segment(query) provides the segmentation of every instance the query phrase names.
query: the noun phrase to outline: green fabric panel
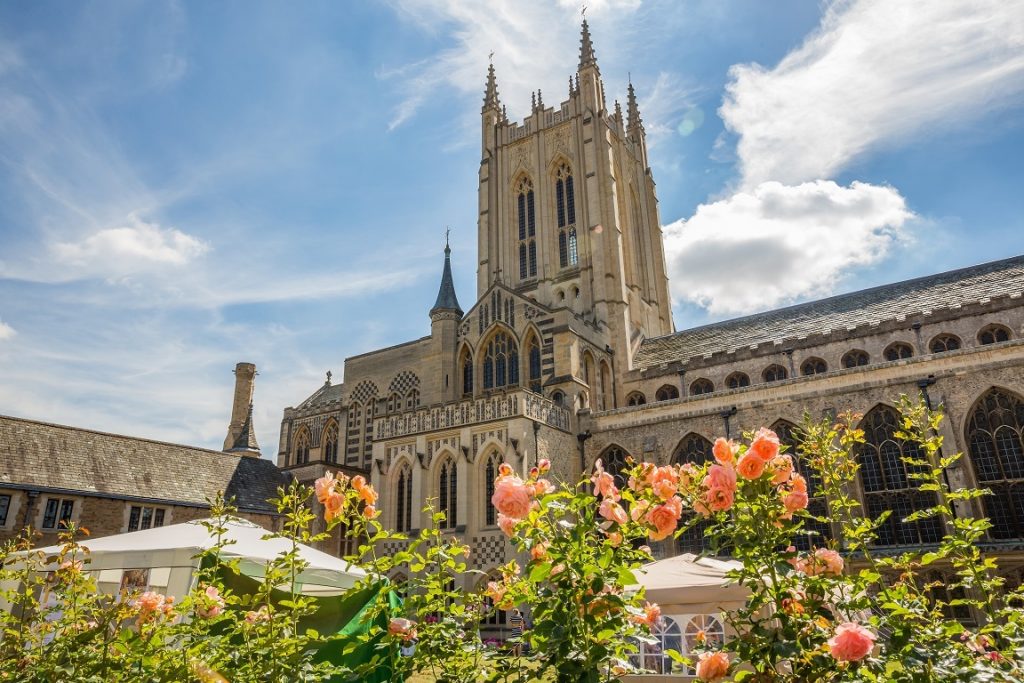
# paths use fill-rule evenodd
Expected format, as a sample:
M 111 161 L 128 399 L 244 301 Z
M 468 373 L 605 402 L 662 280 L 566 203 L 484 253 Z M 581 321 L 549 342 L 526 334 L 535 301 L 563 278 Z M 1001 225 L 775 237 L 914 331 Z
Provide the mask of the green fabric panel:
M 391 681 L 392 670 L 387 661 L 388 648 L 393 646 L 385 640 L 389 618 L 400 613 L 401 599 L 393 592 L 388 593 L 389 609 L 381 612 L 371 623 L 369 615 L 375 602 L 379 600 L 385 584 L 376 584 L 357 589 L 351 589 L 341 595 L 316 597 L 316 611 L 300 620 L 299 629 L 313 629 L 328 638 L 326 643 L 317 650 L 314 661 L 326 661 L 351 667 L 372 663 L 376 652 L 381 661 L 373 666 L 372 673 L 352 678 L 337 676 L 330 679 L 330 683 L 386 683 Z M 235 572 L 222 566 L 216 572 L 224 587 L 237 595 L 251 595 L 256 593 L 261 585 L 258 580 Z M 290 598 L 290 593 L 274 589 L 270 598 L 274 604 Z M 372 625 L 378 626 L 380 635 L 371 639 L 368 634 Z

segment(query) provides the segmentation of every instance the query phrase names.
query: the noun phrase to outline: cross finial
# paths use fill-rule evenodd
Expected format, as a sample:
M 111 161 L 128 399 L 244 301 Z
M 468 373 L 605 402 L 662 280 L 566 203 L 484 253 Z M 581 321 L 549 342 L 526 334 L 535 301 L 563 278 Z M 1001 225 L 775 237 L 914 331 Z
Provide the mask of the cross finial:
M 489 61 L 492 65 L 493 63 L 494 51 L 492 50 L 489 54 Z
M 581 16 L 585 18 L 585 14 L 587 10 L 587 5 L 585 4 L 583 4 L 581 10 Z
M 450 231 L 451 233 L 450 227 L 446 226 L 446 248 L 449 247 L 449 241 Z
M 330 386 L 332 378 L 332 373 L 329 369 L 326 373 L 326 384 Z

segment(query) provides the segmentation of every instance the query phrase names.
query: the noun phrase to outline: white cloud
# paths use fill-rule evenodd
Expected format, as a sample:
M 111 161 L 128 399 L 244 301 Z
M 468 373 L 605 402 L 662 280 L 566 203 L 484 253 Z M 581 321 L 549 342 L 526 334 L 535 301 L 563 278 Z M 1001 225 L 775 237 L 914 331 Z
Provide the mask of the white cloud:
M 720 113 L 728 128 L 739 136 L 738 149 L 744 186 L 749 188 L 769 179 L 792 184 L 836 175 L 853 159 L 883 145 L 891 145 L 942 128 L 962 126 L 989 111 L 1021 102 L 1024 91 L 1024 0 L 974 0 L 967 2 L 859 0 L 833 3 L 826 10 L 820 26 L 776 66 L 768 69 L 756 64 L 734 65 Z
M 684 84 L 678 76 L 670 72 L 661 71 L 647 94 L 638 102 L 650 148 L 656 147 L 661 140 L 677 132 L 688 136 L 704 123 L 704 112 L 692 103 L 697 90 Z M 686 128 L 679 127 L 681 118 Z
M 103 277 L 116 277 L 164 266 L 182 266 L 206 252 L 210 248 L 204 241 L 173 228 L 165 229 L 154 223 L 149 223 L 133 215 L 128 217 L 127 225 L 103 229 L 78 242 L 58 242 L 51 248 L 57 261 L 76 269 L 81 275 L 97 275 Z
M 803 297 L 829 294 L 843 270 L 868 265 L 885 257 L 896 243 L 907 237 L 907 224 L 914 216 L 899 193 L 892 188 L 854 182 L 849 188 L 821 180 L 792 187 L 775 182 L 764 182 L 751 191 L 738 193 L 724 200 L 699 206 L 694 216 L 665 226 L 666 253 L 673 296 L 705 307 L 711 314 L 734 314 L 762 310 Z
M 7 340 L 12 338 L 16 335 L 16 331 L 14 328 L 0 320 L 0 341 Z
M 452 87 L 463 94 L 483 95 L 488 55 L 493 51 L 500 95 L 512 119 L 529 113 L 530 93 L 539 88 L 544 92 L 545 105 L 557 104 L 567 94 L 569 74 L 574 73 L 578 60 L 580 3 L 573 0 L 561 0 L 557 3 L 514 0 L 494 0 L 490 2 L 463 2 L 459 0 L 395 0 L 394 4 L 402 16 L 411 20 L 429 33 L 448 32 L 454 45 L 420 62 L 382 73 L 382 77 L 398 79 L 406 93 L 388 127 L 392 129 L 405 123 L 429 97 L 436 96 L 443 86 Z M 616 22 L 639 6 L 640 0 L 600 0 L 588 2 L 587 17 L 597 19 L 611 31 Z M 603 47 L 599 40 L 595 43 L 600 60 Z

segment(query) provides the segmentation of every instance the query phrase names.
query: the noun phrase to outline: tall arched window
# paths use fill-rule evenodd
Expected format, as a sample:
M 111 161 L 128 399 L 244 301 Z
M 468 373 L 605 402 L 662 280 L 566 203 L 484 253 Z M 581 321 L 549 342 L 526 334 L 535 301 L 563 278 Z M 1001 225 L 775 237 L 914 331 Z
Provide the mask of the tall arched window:
M 705 378 L 699 378 L 690 385 L 690 394 L 695 396 L 712 393 L 714 392 L 714 386 L 712 382 Z
M 801 458 L 798 449 L 797 427 L 789 422 L 780 419 L 770 428 L 778 435 L 781 445 L 785 446 L 785 452 L 793 458 L 796 471 L 806 478 L 809 500 L 807 511 L 815 517 L 827 517 L 828 509 L 825 497 L 820 493 L 822 486 L 820 474 Z M 807 550 L 811 547 L 825 547 L 826 541 L 832 538 L 831 528 L 828 523 L 810 519 L 803 519 L 803 531 L 795 538 L 794 545 L 800 550 Z
M 784 380 L 788 378 L 788 372 L 782 365 L 774 364 L 769 366 L 763 371 L 762 375 L 764 382 L 772 382 Z
M 485 390 L 517 385 L 519 381 L 519 365 L 517 344 L 511 335 L 503 331 L 495 334 L 487 345 L 485 350 L 483 362 L 483 384 Z
M 626 451 L 617 445 L 613 445 L 606 448 L 600 456 L 603 469 L 614 477 L 616 486 L 622 488 L 626 483 L 626 478 L 625 473 L 628 466 L 626 459 Z
M 445 519 L 441 524 L 442 529 L 454 529 L 457 524 L 457 463 L 452 457 L 446 457 L 439 467 L 438 492 L 438 505 L 439 511 L 445 513 Z
M 869 357 L 868 353 L 862 350 L 851 350 L 842 356 L 842 364 L 844 368 L 852 368 L 869 365 Z
M 656 401 L 664 401 L 678 399 L 679 397 L 679 392 L 678 388 L 672 385 L 664 385 L 656 391 Z
M 713 445 L 709 440 L 696 433 L 690 433 L 681 440 L 673 453 L 672 460 L 674 464 L 692 463 L 699 466 L 713 460 Z M 704 533 L 708 525 L 707 521 L 701 520 L 677 538 L 677 547 L 681 553 L 692 553 L 699 554 L 710 550 L 710 544 Z
M 978 340 L 981 345 L 987 345 L 1001 342 L 1005 342 L 1009 340 L 1011 336 L 1010 330 L 1006 326 L 995 324 L 987 326 L 980 331 L 978 335 Z
M 924 470 L 907 464 L 902 458 L 925 459 L 925 455 L 917 443 L 898 439 L 895 434 L 900 429 L 899 416 L 893 408 L 885 405 L 878 405 L 866 414 L 861 424 L 865 434 L 865 442 L 857 446 L 856 452 L 864 495 L 864 505 L 867 516 L 874 519 L 887 510 L 892 513 L 878 530 L 877 545 L 909 545 L 938 543 L 945 534 L 941 518 L 933 517 L 914 522 L 902 521 L 915 511 L 926 509 L 936 505 L 935 494 L 917 490 L 918 482 L 909 478 L 908 473 Z
M 727 377 L 726 384 L 729 389 L 735 389 L 750 386 L 750 381 L 749 377 L 746 373 L 740 372 L 734 372 Z
M 913 349 L 911 345 L 903 342 L 894 342 L 884 349 L 883 355 L 888 362 L 911 358 L 913 355 Z
M 338 447 L 339 436 L 337 423 L 332 420 L 324 430 L 321 439 L 322 444 L 323 460 L 328 463 L 337 463 Z
M 571 170 L 567 164 L 561 164 L 557 172 L 555 185 L 556 195 L 556 213 L 557 217 L 560 266 L 564 268 L 578 264 L 578 255 L 575 213 L 575 204 L 573 178 Z
M 990 489 L 992 494 L 982 499 L 986 516 L 991 520 L 992 527 L 988 532 L 993 539 L 1009 539 L 1024 538 L 1024 402 L 1018 396 L 994 387 L 981 397 L 969 416 L 966 431 L 968 449 L 979 486 Z
M 412 508 L 412 466 L 406 461 L 399 471 L 396 488 L 396 522 L 395 527 L 397 532 L 407 532 L 411 530 Z
M 601 376 L 601 401 L 603 410 L 611 410 L 614 406 L 613 391 L 610 367 L 606 360 L 602 359 L 599 364 Z
M 531 334 L 526 344 L 529 382 L 529 386 L 530 390 L 536 393 L 541 393 L 541 351 L 539 341 L 535 334 Z
M 473 393 L 473 360 L 472 355 L 467 348 L 464 348 L 462 354 L 460 362 L 462 373 L 462 392 L 463 396 L 471 396 Z
M 484 498 L 485 514 L 485 526 L 494 526 L 497 522 L 497 511 L 491 501 L 494 494 L 495 486 L 495 480 L 497 476 L 499 466 L 504 462 L 499 452 L 494 452 L 487 457 L 484 474 L 485 480 L 485 494 Z
M 933 338 L 929 344 L 929 351 L 934 354 L 947 352 L 957 350 L 961 348 L 961 341 L 957 336 L 945 333 L 940 334 Z
M 296 465 L 307 464 L 309 459 L 311 440 L 310 434 L 308 428 L 302 427 L 295 438 L 295 457 L 294 461 Z
M 535 277 L 537 272 L 536 243 L 536 219 L 533 184 L 528 178 L 522 177 L 515 187 L 518 227 L 520 279 L 524 280 L 531 277 Z

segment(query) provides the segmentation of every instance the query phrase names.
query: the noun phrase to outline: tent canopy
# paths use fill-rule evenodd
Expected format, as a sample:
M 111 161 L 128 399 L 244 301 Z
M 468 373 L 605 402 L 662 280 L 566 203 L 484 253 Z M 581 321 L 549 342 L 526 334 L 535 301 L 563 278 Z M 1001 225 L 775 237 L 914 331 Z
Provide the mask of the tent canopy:
M 646 599 L 658 604 L 664 613 L 671 614 L 712 612 L 735 607 L 746 599 L 748 590 L 727 578 L 727 572 L 742 566 L 739 562 L 719 560 L 686 554 L 647 564 L 637 572 L 638 581 L 645 589 Z
M 146 568 L 194 568 L 199 561 L 194 556 L 216 545 L 216 537 L 202 525 L 208 520 L 196 520 L 183 523 L 94 539 L 84 539 L 80 544 L 89 550 L 89 571 Z M 281 537 L 263 538 L 271 533 L 254 523 L 238 518 L 229 518 L 224 539 L 229 543 L 221 549 L 221 555 L 225 560 L 237 559 L 243 574 L 260 579 L 268 562 L 291 549 L 291 541 Z M 308 565 L 298 578 L 303 593 L 337 593 L 353 586 L 366 573 L 338 558 L 305 545 L 299 544 L 299 555 Z M 59 545 L 38 549 L 47 556 L 56 555 L 60 550 Z

